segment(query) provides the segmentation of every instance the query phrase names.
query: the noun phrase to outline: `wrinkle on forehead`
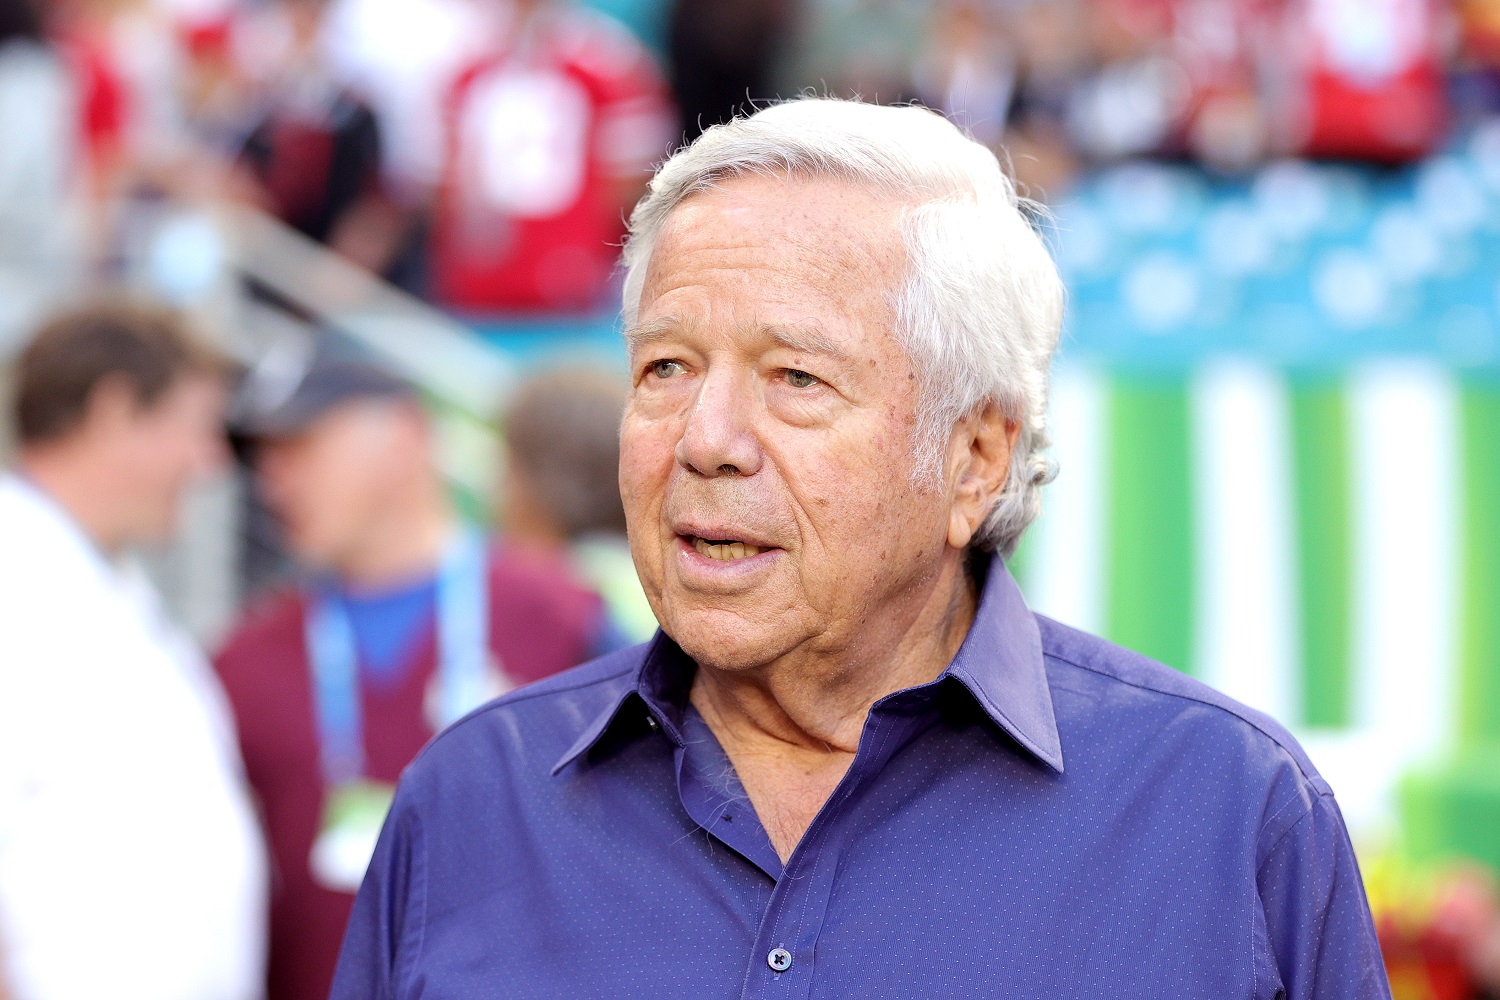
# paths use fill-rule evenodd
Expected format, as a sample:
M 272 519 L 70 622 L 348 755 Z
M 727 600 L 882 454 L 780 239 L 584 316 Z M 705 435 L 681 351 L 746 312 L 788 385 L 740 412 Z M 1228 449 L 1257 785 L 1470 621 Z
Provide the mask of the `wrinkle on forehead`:
M 877 279 L 898 282 L 907 256 L 899 222 L 908 204 L 871 187 L 834 180 L 753 176 L 735 180 L 689 197 L 670 214 L 656 240 L 644 285 L 643 307 L 660 292 L 661 263 L 669 258 L 676 267 L 747 272 L 762 269 L 785 273 L 796 268 L 830 281 Z

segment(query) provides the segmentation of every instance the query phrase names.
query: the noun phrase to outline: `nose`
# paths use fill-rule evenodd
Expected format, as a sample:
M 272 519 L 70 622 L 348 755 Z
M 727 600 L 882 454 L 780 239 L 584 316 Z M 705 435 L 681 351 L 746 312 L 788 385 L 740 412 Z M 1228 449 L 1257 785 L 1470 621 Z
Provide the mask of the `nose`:
M 760 445 L 753 428 L 754 394 L 751 380 L 728 371 L 711 372 L 704 380 L 693 402 L 675 451 L 677 462 L 685 468 L 705 477 L 734 476 L 753 476 L 759 471 L 763 457 Z

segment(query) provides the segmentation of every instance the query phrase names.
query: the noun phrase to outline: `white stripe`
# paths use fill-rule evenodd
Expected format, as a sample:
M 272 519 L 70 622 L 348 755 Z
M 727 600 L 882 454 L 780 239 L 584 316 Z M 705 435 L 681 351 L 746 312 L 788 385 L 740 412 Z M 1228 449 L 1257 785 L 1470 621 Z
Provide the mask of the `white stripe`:
M 1104 627 L 1103 562 L 1105 499 L 1104 381 L 1097 372 L 1077 364 L 1059 363 L 1053 374 L 1048 426 L 1054 442 L 1052 453 L 1059 465 L 1059 477 L 1044 489 L 1043 515 L 1032 529 L 1024 589 L 1029 605 L 1036 611 L 1083 630 L 1098 633 Z
M 1196 617 L 1194 658 L 1200 678 L 1232 697 L 1284 721 L 1298 716 L 1299 687 L 1297 681 L 1288 402 L 1284 382 L 1264 366 L 1247 361 L 1227 360 L 1210 364 L 1195 375 L 1191 388 Z
M 1354 372 L 1349 386 L 1352 475 L 1355 730 L 1349 733 L 1301 733 L 1311 758 L 1337 792 L 1348 824 L 1357 837 L 1378 838 L 1390 834 L 1396 822 L 1394 789 L 1404 771 L 1450 746 L 1455 726 L 1456 634 L 1457 403 L 1453 380 L 1434 364 L 1406 359 L 1372 363 Z
M 1355 684 L 1358 723 L 1379 729 L 1413 754 L 1438 750 L 1451 735 L 1456 623 L 1457 398 L 1451 378 L 1434 364 L 1405 360 L 1372 365 L 1357 373 L 1351 385 L 1354 521 L 1355 660 L 1361 674 Z

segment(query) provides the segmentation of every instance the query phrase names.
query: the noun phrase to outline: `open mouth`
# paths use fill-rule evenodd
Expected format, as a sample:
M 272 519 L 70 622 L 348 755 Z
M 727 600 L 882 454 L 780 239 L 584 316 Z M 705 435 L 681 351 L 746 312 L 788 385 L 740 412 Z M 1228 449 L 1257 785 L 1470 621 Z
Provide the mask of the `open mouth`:
M 708 539 L 697 536 L 690 536 L 689 540 L 695 550 L 705 557 L 721 561 L 734 561 L 759 555 L 765 549 L 756 545 L 733 539 Z

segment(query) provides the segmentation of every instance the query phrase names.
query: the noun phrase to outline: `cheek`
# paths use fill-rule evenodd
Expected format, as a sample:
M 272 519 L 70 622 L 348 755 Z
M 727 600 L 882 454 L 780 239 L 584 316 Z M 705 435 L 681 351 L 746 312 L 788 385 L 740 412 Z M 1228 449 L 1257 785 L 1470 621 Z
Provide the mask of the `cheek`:
M 356 485 L 349 477 L 354 470 L 345 469 L 336 456 L 303 453 L 285 464 L 279 471 L 280 496 L 286 512 L 303 532 L 321 536 L 343 519 L 348 505 L 344 498 Z
M 792 488 L 806 517 L 812 522 L 812 535 L 831 551 L 829 565 L 846 567 L 840 573 L 860 572 L 857 567 L 901 562 L 906 555 L 926 551 L 946 534 L 947 520 L 934 495 L 912 486 L 912 451 L 904 427 L 880 424 L 831 446 L 787 456 L 800 471 Z
M 626 418 L 621 437 L 619 485 L 628 523 L 636 530 L 647 529 L 659 509 L 674 462 L 675 438 L 662 423 Z
M 143 426 L 131 441 L 129 467 L 139 481 L 158 497 L 176 490 L 187 477 L 196 464 L 192 438 L 169 426 Z
M 350 462 L 343 466 L 332 462 L 325 468 L 320 485 L 331 501 L 329 515 L 356 525 L 384 504 L 387 493 L 385 471 L 372 464 L 360 462 Z

